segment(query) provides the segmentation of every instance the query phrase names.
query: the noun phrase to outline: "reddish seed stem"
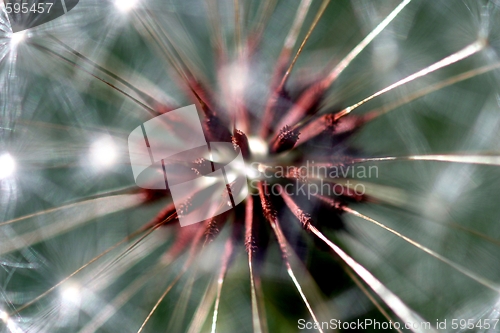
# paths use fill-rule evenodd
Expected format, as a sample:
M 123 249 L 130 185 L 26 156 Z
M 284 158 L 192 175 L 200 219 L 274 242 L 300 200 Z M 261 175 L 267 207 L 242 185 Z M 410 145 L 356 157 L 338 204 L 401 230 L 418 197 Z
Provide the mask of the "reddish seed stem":
M 258 186 L 259 194 L 262 206 L 263 212 L 264 217 L 268 220 L 273 223 L 275 223 L 277 218 L 277 213 L 272 204 L 269 197 L 269 192 L 268 185 L 267 183 L 263 181 L 259 181 Z
M 246 161 L 247 160 L 249 159 L 251 154 L 247 137 L 243 131 L 236 129 L 235 128 L 232 139 L 233 146 L 234 144 L 235 149 L 240 149 L 243 157 Z
M 208 141 L 217 142 L 231 142 L 232 138 L 231 133 L 228 128 L 218 116 L 214 114 L 206 116 L 204 123 L 204 127 Z
M 334 114 L 327 114 L 313 120 L 300 128 L 301 136 L 297 143 L 298 146 L 322 134 L 334 136 L 351 133 L 359 129 L 367 122 L 372 119 L 372 115 L 358 116 L 350 116 L 341 118 L 337 120 Z
M 203 245 L 204 247 L 211 243 L 219 233 L 220 229 L 223 225 L 225 221 L 226 220 L 221 220 L 216 218 L 212 218 L 210 219 L 209 219 L 206 227 L 204 232 L 205 240 Z
M 293 148 L 298 140 L 300 135 L 299 131 L 296 129 L 292 129 L 288 126 L 281 129 L 278 135 L 274 140 L 271 146 L 270 153 L 280 153 Z
M 261 201 L 264 216 L 267 219 L 275 233 L 281 250 L 282 255 L 288 266 L 288 252 L 285 239 L 278 224 L 277 213 L 275 208 L 270 199 L 268 184 L 266 182 L 260 181 L 258 184 L 259 194 Z
M 277 62 L 275 71 L 269 87 L 271 93 L 266 104 L 261 124 L 260 136 L 264 138 L 267 137 L 272 128 L 271 126 L 276 118 L 277 109 L 279 108 L 280 100 L 287 97 L 285 92 L 281 89 L 278 89 L 281 81 L 286 71 L 287 67 L 291 54 L 291 50 L 283 49 L 283 51 L 280 55 Z
M 251 260 L 252 255 L 255 250 L 255 242 L 254 229 L 254 214 L 253 199 L 252 195 L 249 195 L 246 200 L 245 223 L 245 244 L 246 250 L 249 254 Z
M 171 225 L 177 222 L 178 222 L 177 216 L 166 223 L 163 222 L 172 216 L 172 215 L 176 214 L 176 210 L 174 204 L 172 203 L 168 205 L 161 211 L 149 222 L 144 226 L 146 230 L 147 229 L 158 225 L 167 226 Z
M 311 115 L 316 113 L 325 93 L 325 87 L 323 81 L 320 81 L 313 85 L 302 93 L 298 99 L 288 111 L 281 120 L 275 128 L 280 129 L 286 126 L 294 127 L 297 123 L 307 115 Z M 275 133 L 276 137 L 279 133 Z

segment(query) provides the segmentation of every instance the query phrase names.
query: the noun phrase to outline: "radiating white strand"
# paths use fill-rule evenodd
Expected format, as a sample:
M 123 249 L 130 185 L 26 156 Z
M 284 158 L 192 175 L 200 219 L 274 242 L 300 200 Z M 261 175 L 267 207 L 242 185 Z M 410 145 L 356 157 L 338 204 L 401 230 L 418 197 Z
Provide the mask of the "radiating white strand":
M 216 282 L 217 284 L 217 291 L 212 319 L 212 323 L 211 332 L 216 333 L 217 329 L 217 323 L 221 296 L 223 284 L 226 276 L 230 259 L 234 250 L 234 245 L 231 236 L 226 242 L 220 271 Z
M 143 201 L 143 194 L 134 194 L 132 195 L 119 195 L 95 199 L 87 201 L 85 205 L 77 205 L 79 213 L 69 216 L 65 214 L 62 216 L 54 216 L 50 224 L 39 227 L 34 230 L 26 232 L 22 234 L 4 238 L 0 244 L 0 255 L 24 248 L 54 237 L 67 232 L 82 225 L 87 222 L 101 216 L 109 214 L 136 206 Z M 14 233 L 11 229 L 8 234 Z
M 100 328 L 112 317 L 138 292 L 143 288 L 146 282 L 161 271 L 161 266 L 153 267 L 148 273 L 142 275 L 125 288 L 114 298 L 112 302 L 100 309 L 96 316 L 83 327 L 78 333 L 91 333 L 95 332 Z
M 301 28 L 304 20 L 307 14 L 311 4 L 312 0 L 302 0 L 297 11 L 296 16 L 288 35 L 285 40 L 284 49 L 292 49 L 294 46 Z
M 160 305 L 176 283 L 177 283 L 185 272 L 187 268 L 188 267 L 184 267 L 183 269 L 177 276 L 168 286 L 165 290 L 149 313 L 137 332 L 137 333 L 141 333 L 144 329 L 147 324 Z
M 433 161 L 446 162 L 459 163 L 470 164 L 493 165 L 500 166 L 500 156 L 488 155 L 451 155 L 443 154 L 439 155 L 437 154 L 435 155 L 417 155 L 401 157 L 383 157 L 369 158 L 356 160 L 356 162 L 366 162 L 389 161 L 410 161 L 414 160 L 419 161 Z
M 408 192 L 400 188 L 392 187 L 369 182 L 363 180 L 361 181 L 353 177 L 351 178 L 344 178 L 340 177 L 331 179 L 327 178 L 322 178 L 322 181 L 331 182 L 333 186 L 340 185 L 352 191 L 356 191 L 356 186 L 361 185 L 363 188 L 364 194 L 377 200 L 383 202 L 400 207 L 406 206 L 407 203 L 414 200 Z
M 81 280 L 90 282 L 86 283 L 87 287 L 95 292 L 101 292 L 107 288 L 132 267 L 146 258 L 160 247 L 165 244 L 165 238 L 161 235 L 155 234 L 151 234 L 148 239 L 143 241 L 137 245 L 134 250 L 129 252 L 127 256 L 123 258 L 110 267 L 109 264 L 114 260 L 110 260 L 101 264 L 91 272 L 90 272 Z M 106 271 L 96 278 L 95 276 L 96 272 L 101 272 L 104 268 Z
M 210 281 L 202 295 L 204 295 L 200 302 L 194 314 L 189 327 L 186 333 L 201 333 L 202 327 L 209 315 L 210 309 L 215 299 L 217 291 L 217 284 L 212 281 Z
M 303 291 L 303 290 L 294 273 L 289 258 L 293 258 L 293 252 L 291 249 L 291 247 L 283 233 L 280 226 L 277 221 L 269 220 L 277 239 L 283 254 L 283 259 L 287 268 L 287 272 L 295 286 L 308 310 L 314 322 L 319 322 L 310 302 Z M 321 333 L 325 331 L 320 327 L 315 328 Z
M 425 87 L 400 99 L 385 105 L 379 108 L 372 111 L 372 114 L 376 117 L 386 114 L 391 111 L 415 100 L 432 93 L 449 86 L 489 72 L 499 68 L 500 66 L 500 61 L 492 64 L 480 67 L 457 75 L 431 85 Z
M 395 314 L 405 322 L 409 322 L 416 325 L 411 325 L 414 332 L 437 332 L 433 329 L 427 329 L 419 324 L 426 321 L 422 318 L 411 309 L 367 270 L 353 259 L 341 249 L 327 238 L 317 229 L 313 226 L 309 226 L 309 230 L 326 243 L 337 255 L 363 279 L 372 289 L 392 310 Z
M 81 205 L 81 209 L 84 209 L 85 206 L 92 203 L 97 200 L 105 196 L 112 196 L 113 193 L 121 192 L 135 188 L 135 184 L 134 186 L 126 186 L 115 189 L 114 190 L 99 192 L 93 198 L 89 198 L 85 200 L 71 203 L 61 206 L 40 211 L 19 217 L 6 221 L 0 223 L 0 227 L 7 225 L 12 224 L 31 219 L 31 218 L 48 214 L 54 213 L 54 212 L 67 210 L 71 208 L 75 208 Z M 99 198 L 94 198 L 97 196 Z
M 348 107 L 337 114 L 338 115 L 337 119 L 348 114 L 355 109 L 367 102 L 383 94 L 403 85 L 433 72 L 467 58 L 484 49 L 486 41 L 482 40 L 478 40 L 453 54 L 415 73 L 410 75 L 403 79 L 379 91 L 355 104 Z
M 346 57 L 341 60 L 339 64 L 335 67 L 329 75 L 327 81 L 329 86 L 357 56 L 363 51 L 366 46 L 370 44 L 372 40 L 380 34 L 392 21 L 412 0 L 404 0 L 372 31 L 353 49 L 349 53 Z
M 374 224 L 388 231 L 402 239 L 412 245 L 451 267 L 457 271 L 477 282 L 482 285 L 492 290 L 500 293 L 500 286 L 492 281 L 480 276 L 458 264 L 434 251 L 413 240 L 377 221 L 354 210 L 344 206 L 343 210 L 346 212 L 361 218 Z
M 295 286 L 312 317 L 312 318 L 315 322 L 319 322 L 306 296 L 303 291 L 301 286 L 296 277 L 289 263 L 287 263 L 287 271 Z M 317 328 L 319 332 L 323 333 L 323 331 L 321 328 Z
M 494 165 L 500 165 L 500 156 L 476 155 L 417 155 L 408 157 L 409 160 L 417 160 L 440 161 L 446 162 L 465 163 L 475 164 Z
M 256 289 L 254 272 L 253 271 L 253 265 L 251 260 L 249 260 L 250 283 L 251 291 L 251 295 L 252 317 L 252 321 L 254 333 L 262 333 L 258 303 Z

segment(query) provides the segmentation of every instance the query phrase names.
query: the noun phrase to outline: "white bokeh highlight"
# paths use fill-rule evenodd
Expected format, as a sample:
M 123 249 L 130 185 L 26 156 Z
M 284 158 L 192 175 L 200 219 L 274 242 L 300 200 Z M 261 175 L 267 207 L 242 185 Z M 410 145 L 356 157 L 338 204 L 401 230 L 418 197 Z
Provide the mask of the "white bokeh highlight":
M 139 0 L 115 0 L 114 3 L 115 7 L 121 12 L 125 13 L 128 12 L 134 8 L 138 4 Z
M 99 168 L 108 168 L 115 164 L 118 158 L 118 149 L 116 145 L 111 138 L 107 137 L 103 137 L 91 143 L 90 152 L 90 159 L 93 166 Z
M 10 44 L 12 48 L 14 48 L 16 47 L 22 42 L 26 39 L 26 31 L 19 31 L 21 32 L 12 33 L 11 37 L 11 41 Z
M 13 175 L 16 169 L 16 163 L 13 157 L 8 153 L 3 153 L 5 154 L 0 155 L 0 180 L 5 179 Z

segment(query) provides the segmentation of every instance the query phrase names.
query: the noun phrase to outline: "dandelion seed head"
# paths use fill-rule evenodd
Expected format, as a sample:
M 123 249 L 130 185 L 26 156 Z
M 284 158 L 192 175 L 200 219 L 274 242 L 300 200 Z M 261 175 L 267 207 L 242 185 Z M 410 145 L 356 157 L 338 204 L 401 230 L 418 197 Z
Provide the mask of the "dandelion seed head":
M 459 74 L 473 62 L 429 74 L 371 100 L 358 109 L 349 106 L 463 48 L 477 37 L 473 34 L 456 32 L 469 15 L 450 14 L 446 3 L 414 1 L 364 49 L 356 47 L 403 0 L 396 0 L 381 4 L 354 1 L 341 5 L 332 2 L 312 34 L 282 90 L 276 89 L 318 10 L 316 2 L 303 0 L 296 14 L 293 2 L 279 1 L 274 13 L 271 1 L 242 2 L 222 1 L 148 1 L 148 10 L 126 15 L 139 4 L 139 0 L 114 0 L 112 13 L 131 27 L 116 29 L 115 19 L 94 24 L 74 22 L 78 35 L 63 29 L 48 40 L 42 35 L 25 44 L 15 66 L 1 68 L 6 78 L 0 83 L 9 99 L 4 113 L 19 118 L 13 144 L 19 144 L 24 168 L 40 168 L 21 181 L 36 185 L 42 213 L 4 226 L 0 247 L 3 259 L 15 252 L 19 262 L 11 280 L 21 279 L 5 287 L 6 291 L 29 298 L 38 284 L 22 281 L 23 277 L 45 271 L 21 266 L 34 253 L 73 280 L 72 271 L 54 259 L 53 249 L 68 242 L 72 251 L 64 252 L 73 263 L 90 248 L 102 251 L 139 228 L 159 227 L 143 237 L 136 234 L 77 274 L 81 284 L 62 283 L 34 303 L 45 314 L 44 304 L 57 304 L 61 308 L 59 324 L 44 322 L 48 333 L 85 325 L 81 332 L 136 330 L 163 291 L 183 263 L 196 283 L 177 286 L 160 303 L 180 302 L 172 317 L 154 314 L 145 331 L 184 331 L 181 326 L 192 319 L 190 331 L 204 331 L 197 323 L 210 325 L 210 308 L 215 308 L 214 332 L 237 331 L 235 316 L 246 317 L 254 310 L 254 324 L 267 316 L 257 312 L 272 297 L 280 298 L 288 289 L 276 288 L 262 297 L 256 289 L 251 310 L 249 294 L 231 292 L 233 283 L 225 284 L 225 273 L 234 278 L 240 275 L 241 258 L 233 255 L 242 248 L 242 232 L 248 249 L 252 285 L 270 278 L 277 281 L 277 260 L 287 260 L 288 255 L 314 259 L 296 270 L 308 269 L 323 293 L 332 284 L 342 290 L 359 290 L 342 282 L 335 258 L 325 261 L 316 255 L 321 248 L 307 238 L 311 227 L 332 228 L 332 220 L 340 220 L 350 233 L 334 230 L 340 246 L 369 270 L 387 271 L 380 282 L 396 295 L 401 294 L 428 319 L 433 319 L 426 306 L 438 288 L 444 303 L 455 298 L 456 290 L 440 265 L 428 265 L 429 252 L 409 261 L 409 245 L 362 219 L 351 217 L 345 208 L 364 210 L 385 225 L 438 251 L 441 243 L 451 248 L 442 254 L 458 263 L 466 263 L 489 279 L 497 257 L 474 256 L 476 252 L 499 253 L 465 237 L 447 242 L 447 224 L 457 215 L 457 206 L 474 195 L 463 195 L 485 185 L 476 175 L 451 169 L 437 177 L 444 164 L 431 162 L 417 169 L 418 162 L 393 158 L 380 162 L 381 177 L 366 182 L 366 202 L 356 197 L 331 194 L 332 184 L 320 187 L 330 201 L 320 202 L 312 193 L 319 178 L 305 168 L 307 162 L 337 166 L 362 156 L 400 156 L 454 150 L 452 126 L 471 124 L 465 111 L 443 104 L 443 100 L 457 100 L 472 118 L 484 95 L 480 90 L 486 86 L 477 80 L 477 93 L 465 84 L 455 89 L 456 95 L 431 90 L 423 95 L 425 104 L 411 98 L 418 88 L 430 87 L 456 68 Z M 255 192 L 234 208 L 198 225 L 179 227 L 179 217 L 200 209 L 233 207 L 226 190 L 220 202 L 199 208 L 197 198 L 186 197 L 177 207 L 168 188 L 149 192 L 137 188 L 130 178 L 130 166 L 121 162 L 121 135 L 154 117 L 182 106 L 187 101 L 206 107 L 203 120 L 213 153 L 177 169 L 181 178 L 194 172 L 204 187 L 216 185 L 217 177 L 203 176 L 211 161 L 226 166 L 236 150 L 241 152 L 245 162 L 224 168 L 228 184 L 244 173 Z M 359 292 L 336 296 L 326 291 L 324 296 L 346 312 L 341 319 L 363 316 L 373 307 Z M 412 317 L 406 307 L 369 275 L 356 273 L 400 316 Z M 97 170 L 115 170 L 84 182 L 71 166 L 78 157 Z M 2 199 L 2 208 L 16 206 L 15 214 L 37 213 L 37 197 L 27 202 Z M 392 102 L 399 111 L 368 124 L 362 121 L 364 113 L 391 106 Z M 37 154 L 33 158 L 25 149 L 30 142 L 21 130 L 39 131 L 48 128 L 45 136 L 37 136 Z M 28 71 L 21 65 L 31 56 L 30 49 L 53 70 Z M 481 219 L 468 218 L 455 223 L 480 230 L 495 231 Z M 12 332 L 14 325 L 24 325 L 19 316 L 0 311 L 0 318 Z M 215 296 L 239 298 L 229 307 L 214 307 Z M 99 0 L 81 1 L 80 12 L 95 13 Z M 333 180 L 342 189 L 353 189 L 356 183 L 342 175 Z M 422 108 L 430 115 L 449 113 L 454 117 L 421 119 Z M 321 79 L 335 72 L 335 81 L 325 91 Z M 217 150 L 212 142 L 230 141 L 234 144 L 227 150 Z M 495 127 L 488 122 L 492 131 L 472 130 L 484 134 L 484 141 L 491 142 Z M 344 106 L 353 112 L 338 121 L 335 113 Z M 207 284 L 204 295 L 198 291 L 208 276 L 221 290 Z M 437 147 L 431 124 L 437 121 L 441 144 Z M 276 59 L 284 40 L 289 59 Z M 99 277 L 89 285 L 79 276 L 85 273 Z M 278 331 L 282 321 L 269 321 L 268 331 Z M 276 101 L 265 118 L 266 102 L 277 96 Z M 16 46 L 26 37 L 23 32 L 9 43 Z M 143 149 L 144 167 L 150 162 L 150 151 Z M 285 307 L 278 309 L 284 320 L 291 318 Z M 461 288 L 459 297 L 473 293 L 473 289 Z M 323 306 L 311 298 L 311 308 L 315 311 Z M 91 319 L 88 324 L 79 319 L 80 311 Z M 201 311 L 190 311 L 196 297 Z M 0 162 L 0 178 L 15 171 L 4 171 Z M 465 208 L 477 212 L 476 204 L 468 203 Z M 445 315 L 439 304 L 429 308 Z M 11 275 L 7 263 L 2 278 Z M 337 313 L 329 312 L 318 317 L 330 318 Z M 50 157 L 48 162 L 36 158 L 44 154 Z M 286 189 L 294 192 L 285 203 Z M 349 53 L 357 59 L 342 61 Z M 492 47 L 491 62 L 498 60 Z M 163 182 L 164 170 L 156 171 Z M 101 136 L 104 129 L 114 136 Z M 45 147 L 58 153 L 45 154 Z M 180 298 L 171 297 L 181 288 Z M 144 290 L 148 297 L 135 297 Z M 389 275 L 403 267 L 402 274 Z M 182 134 L 191 135 L 188 125 Z M 90 106 L 97 111 L 83 113 Z M 279 166 L 288 171 L 278 174 Z M 495 28 L 493 17 L 487 20 Z M 11 242 L 10 231 L 17 237 Z M 418 213 L 419 223 L 412 223 Z
M 0 180 L 12 176 L 14 173 L 16 168 L 16 164 L 14 159 L 13 158 L 9 153 L 6 153 L 0 156 Z

